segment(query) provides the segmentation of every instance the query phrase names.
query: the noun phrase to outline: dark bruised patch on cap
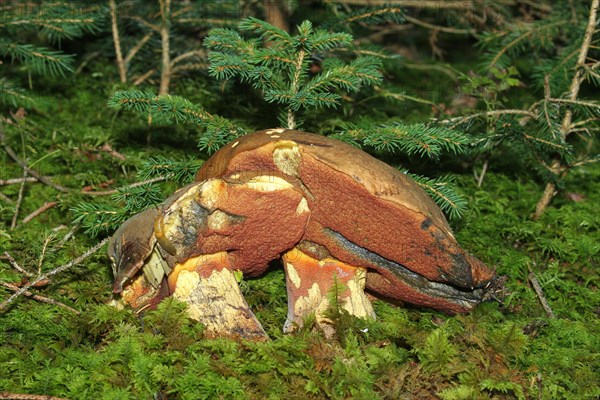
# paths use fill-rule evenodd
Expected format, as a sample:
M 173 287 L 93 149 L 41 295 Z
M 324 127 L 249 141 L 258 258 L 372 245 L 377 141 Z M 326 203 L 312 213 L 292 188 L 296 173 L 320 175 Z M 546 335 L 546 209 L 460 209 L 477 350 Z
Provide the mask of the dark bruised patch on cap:
M 336 241 L 340 247 L 363 259 L 369 263 L 377 265 L 381 268 L 391 272 L 400 280 L 418 290 L 423 294 L 435 298 L 441 298 L 464 307 L 469 308 L 480 302 L 484 294 L 484 290 L 480 289 L 476 290 L 470 290 L 443 283 L 431 281 L 401 265 L 372 252 L 367 249 L 352 242 L 338 232 L 326 228 L 325 232 Z
M 420 228 L 423 230 L 427 230 L 432 224 L 432 220 L 429 218 L 427 218 L 421 223 Z
M 464 288 L 471 289 L 474 287 L 474 283 L 472 273 L 471 266 L 462 253 L 451 253 L 450 255 L 454 262 L 451 271 L 452 275 L 448 278 L 456 285 Z

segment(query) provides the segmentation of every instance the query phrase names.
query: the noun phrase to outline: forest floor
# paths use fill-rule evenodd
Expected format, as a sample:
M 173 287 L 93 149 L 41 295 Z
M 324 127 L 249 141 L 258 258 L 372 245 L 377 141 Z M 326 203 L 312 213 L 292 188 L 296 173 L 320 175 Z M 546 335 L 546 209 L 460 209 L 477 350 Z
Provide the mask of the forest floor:
M 600 397 L 600 212 L 600 166 L 590 166 L 571 173 L 549 209 L 538 221 L 530 217 L 544 186 L 538 179 L 513 172 L 508 162 L 499 157 L 490 161 L 490 170 L 478 189 L 470 169 L 454 172 L 457 188 L 469 202 L 465 216 L 450 222 L 462 246 L 507 277 L 505 299 L 486 302 L 467 315 L 448 316 L 434 311 L 392 305 L 375 300 L 376 322 L 340 317 L 337 337 L 330 341 L 309 328 L 291 336 L 282 333 L 287 307 L 283 270 L 275 264 L 263 278 L 242 281 L 242 291 L 272 340 L 262 343 L 204 339 L 201 326 L 186 317 L 183 304 L 164 300 L 157 309 L 137 316 L 129 309 L 119 310 L 110 306 L 112 273 L 105 247 L 76 266 L 31 290 L 34 294 L 54 300 L 50 304 L 22 295 L 0 315 L 0 392 L 41 394 L 74 399 L 209 399 L 218 398 L 279 399 L 377 399 L 591 399 Z M 95 77 L 70 85 L 45 112 L 15 115 L 10 120 L 20 125 L 6 140 L 19 154 L 26 154 L 30 166 L 54 181 L 70 188 L 104 190 L 135 181 L 135 166 L 150 156 L 188 157 L 195 144 L 186 129 L 149 128 L 144 118 L 120 115 L 104 105 L 113 88 L 104 85 L 101 69 Z M 20 285 L 38 274 L 69 262 L 103 239 L 90 237 L 74 226 L 71 208 L 91 198 L 76 191 L 64 193 L 42 183 L 28 181 L 24 184 L 7 184 L 0 187 L 0 258 L 0 301 L 5 301 L 13 291 L 6 284 Z M 19 178 L 24 174 L 21 168 L 0 148 L 1 180 Z M 27 222 L 25 217 L 49 202 L 56 203 Z M 10 229 L 17 202 L 21 206 L 14 229 Z M 163 189 L 166 195 L 175 188 L 167 184 Z M 546 301 L 552 314 L 543 308 L 540 300 Z M 25 272 L 14 269 L 13 259 Z M 533 281 L 539 282 L 540 291 L 534 290 Z

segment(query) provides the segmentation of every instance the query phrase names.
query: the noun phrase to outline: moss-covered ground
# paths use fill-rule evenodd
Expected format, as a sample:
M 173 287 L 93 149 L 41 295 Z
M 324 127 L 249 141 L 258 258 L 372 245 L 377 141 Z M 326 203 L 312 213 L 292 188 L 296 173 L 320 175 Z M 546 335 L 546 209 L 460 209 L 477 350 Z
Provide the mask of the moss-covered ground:
M 118 310 L 105 304 L 111 299 L 111 268 L 103 250 L 33 291 L 76 309 L 81 314 L 22 296 L 0 315 L 0 392 L 42 394 L 74 399 L 427 399 L 591 399 L 600 397 L 600 212 L 600 167 L 589 166 L 570 173 L 562 190 L 539 221 L 530 216 L 544 186 L 534 176 L 499 158 L 493 158 L 481 188 L 477 188 L 470 168 L 454 168 L 457 186 L 470 203 L 465 217 L 451 222 L 461 245 L 507 277 L 507 296 L 500 302 L 486 302 L 468 315 L 449 316 L 436 312 L 375 302 L 377 321 L 365 321 L 342 317 L 337 320 L 338 336 L 331 341 L 309 328 L 295 335 L 281 334 L 287 308 L 283 271 L 275 265 L 264 277 L 241 282 L 244 294 L 273 340 L 261 343 L 203 339 L 202 327 L 186 317 L 183 304 L 165 300 L 157 309 L 137 317 L 130 309 Z M 104 103 L 114 88 L 104 82 L 115 82 L 114 68 L 107 64 L 48 89 L 52 97 L 46 108 L 14 119 L 20 126 L 4 126 L 8 143 L 36 169 L 61 184 L 73 188 L 110 188 L 135 180 L 135 166 L 152 155 L 205 158 L 206 154 L 194 153 L 196 132 L 186 127 L 148 127 L 148 121 L 137 115 L 124 115 L 108 109 Z M 99 241 L 77 230 L 64 241 L 73 226 L 72 206 L 92 199 L 88 196 L 61 192 L 40 183 L 26 182 L 16 229 L 9 229 L 21 185 L 3 185 L 0 190 L 9 200 L 0 198 L 0 255 L 10 254 L 23 268 L 35 274 L 68 262 Z M 181 85 L 179 95 L 204 98 L 214 88 L 198 79 Z M 1 179 L 19 178 L 23 171 L 0 148 Z M 0 259 L 0 281 L 19 283 L 24 277 L 4 258 Z M 556 318 L 550 318 L 542 307 L 529 277 L 534 273 Z M 23 218 L 50 200 L 59 204 L 23 225 Z M 12 292 L 0 287 L 0 302 Z M 109 142 L 114 152 L 101 147 Z M 320 130 L 314 122 L 307 129 Z M 164 194 L 175 189 L 165 185 Z M 244 109 L 249 116 L 257 110 Z

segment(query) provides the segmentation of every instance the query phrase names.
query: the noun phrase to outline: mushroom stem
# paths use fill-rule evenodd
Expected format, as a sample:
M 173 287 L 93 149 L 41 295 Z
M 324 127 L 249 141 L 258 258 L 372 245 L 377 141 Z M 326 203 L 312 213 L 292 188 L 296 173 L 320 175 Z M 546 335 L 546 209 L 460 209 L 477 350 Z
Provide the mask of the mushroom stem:
M 189 259 L 183 264 L 177 264 L 169 277 L 169 285 L 175 298 L 187 304 L 189 316 L 206 326 L 206 335 L 210 337 L 226 336 L 234 338 L 240 338 L 260 340 L 267 340 L 268 336 L 244 299 L 233 271 L 227 267 L 230 267 L 229 256 L 225 251 L 213 254 L 200 256 Z
M 333 336 L 335 329 L 327 315 L 327 311 L 336 306 L 359 318 L 375 318 L 375 314 L 372 306 L 364 291 L 366 280 L 366 270 L 349 265 L 333 258 L 315 259 L 297 249 L 292 249 L 283 256 L 288 297 L 288 316 L 283 328 L 285 333 L 290 333 L 303 326 L 305 322 L 313 313 L 318 327 L 329 337 Z M 338 304 L 331 304 L 332 300 Z

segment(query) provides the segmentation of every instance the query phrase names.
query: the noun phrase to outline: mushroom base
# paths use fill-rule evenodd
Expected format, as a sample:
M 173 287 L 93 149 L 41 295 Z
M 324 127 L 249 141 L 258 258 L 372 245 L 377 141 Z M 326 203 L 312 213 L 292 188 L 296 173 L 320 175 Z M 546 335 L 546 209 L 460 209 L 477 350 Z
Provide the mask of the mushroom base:
M 333 336 L 335 331 L 331 321 L 326 315 L 331 306 L 330 302 L 334 297 L 339 301 L 339 305 L 351 315 L 361 318 L 375 318 L 375 314 L 372 306 L 364 291 L 366 279 L 366 269 L 354 267 L 332 258 L 326 258 L 322 260 L 315 259 L 297 249 L 293 249 L 283 256 L 283 261 L 286 274 L 286 282 L 288 298 L 288 315 L 283 329 L 285 333 L 293 332 L 302 327 L 310 316 L 314 315 L 318 327 L 329 337 Z

